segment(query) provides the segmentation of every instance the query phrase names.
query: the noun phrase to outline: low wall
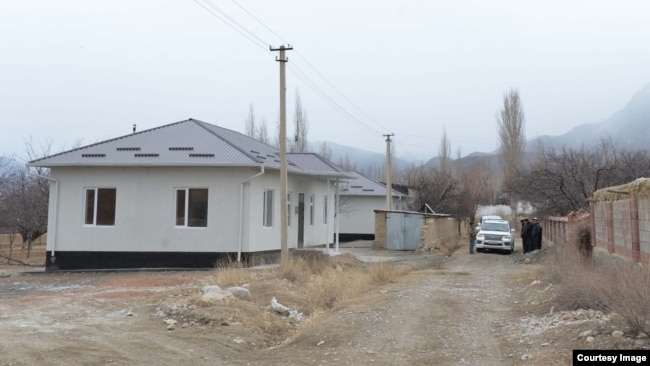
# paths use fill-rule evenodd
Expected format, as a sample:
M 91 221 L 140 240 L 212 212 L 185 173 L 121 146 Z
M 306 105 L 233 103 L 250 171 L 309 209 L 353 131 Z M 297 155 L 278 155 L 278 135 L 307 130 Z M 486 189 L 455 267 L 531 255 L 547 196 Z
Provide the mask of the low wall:
M 442 246 L 451 243 L 456 243 L 459 239 L 459 221 L 450 217 L 426 217 L 422 230 L 419 250 L 424 251 L 440 250 Z
M 406 213 L 406 215 L 413 215 L 423 220 L 419 243 L 416 250 L 425 251 L 439 250 L 443 246 L 449 246 L 449 244 L 456 244 L 460 237 L 460 232 L 465 232 L 468 230 L 462 228 L 458 220 L 445 215 L 436 215 L 414 212 Z M 387 239 L 389 234 L 387 232 L 387 213 L 392 211 L 375 210 L 375 239 L 372 246 L 377 249 L 387 249 Z M 463 222 L 462 225 L 467 225 Z
M 605 249 L 610 253 L 614 253 L 631 259 L 637 262 L 650 263 L 650 198 L 639 198 L 633 196 L 625 199 L 594 201 L 590 203 L 590 212 L 580 211 L 564 217 L 547 217 L 543 223 L 543 235 L 546 242 L 553 244 L 567 244 L 576 242 L 580 225 L 588 225 L 591 230 L 591 246 Z

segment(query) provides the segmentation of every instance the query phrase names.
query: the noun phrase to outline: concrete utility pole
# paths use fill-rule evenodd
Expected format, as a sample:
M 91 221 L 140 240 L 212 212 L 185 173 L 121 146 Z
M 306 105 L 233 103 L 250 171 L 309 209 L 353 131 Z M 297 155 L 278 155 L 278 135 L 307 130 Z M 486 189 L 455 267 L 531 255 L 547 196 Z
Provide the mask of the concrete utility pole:
M 286 135 L 286 64 L 289 60 L 285 56 L 285 51 L 294 49 L 290 45 L 286 46 L 282 45 L 278 48 L 269 47 L 271 51 L 280 51 L 279 57 L 276 57 L 276 61 L 280 63 L 280 153 L 280 204 L 281 212 L 280 223 L 281 239 L 281 262 L 285 264 L 288 259 L 288 220 L 287 197 L 288 193 L 287 182 L 287 158 Z
M 382 135 L 386 137 L 387 148 L 386 153 L 386 187 L 387 191 L 386 196 L 387 210 L 392 210 L 392 172 L 391 149 L 391 137 L 394 136 L 394 133 L 389 133 L 391 134 Z

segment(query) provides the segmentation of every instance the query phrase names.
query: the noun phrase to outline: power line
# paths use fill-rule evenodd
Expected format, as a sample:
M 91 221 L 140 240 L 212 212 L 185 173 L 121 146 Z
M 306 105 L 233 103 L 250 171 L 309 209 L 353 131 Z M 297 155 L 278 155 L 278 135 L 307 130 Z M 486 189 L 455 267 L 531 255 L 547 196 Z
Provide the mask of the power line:
M 368 119 L 376 124 L 384 130 L 388 130 L 388 128 L 384 126 L 359 107 L 330 81 L 320 72 L 313 65 L 309 60 L 298 51 L 294 50 L 295 54 L 301 59 L 321 78 L 335 91 L 349 103 L 358 111 L 364 115 Z M 238 2 L 235 0 L 231 0 L 235 4 L 271 33 L 277 37 L 285 43 L 289 44 L 283 37 L 274 31 L 261 20 L 257 17 L 250 11 Z
M 212 15 L 221 20 L 225 24 L 231 28 L 239 33 L 250 41 L 257 46 L 260 47 L 266 51 L 268 51 L 267 47 L 267 43 L 262 40 L 254 34 L 237 22 L 232 22 L 238 26 L 236 26 L 229 22 L 228 20 L 224 19 L 223 12 L 219 9 L 213 4 L 206 0 L 205 0 L 207 4 L 214 8 L 219 14 L 216 13 L 198 0 L 192 0 L 197 4 L 203 8 Z M 228 16 L 226 18 L 232 18 Z
M 232 0 L 236 5 L 250 16 L 265 28 L 271 33 L 273 34 L 281 40 L 286 44 L 290 43 L 288 42 L 281 36 L 277 33 L 275 32 L 257 17 L 251 12 L 248 10 L 235 0 Z
M 357 124 L 366 129 L 366 131 L 379 135 L 381 132 L 373 128 L 362 121 L 349 112 L 343 107 L 328 95 L 310 78 L 301 70 L 295 65 L 290 65 L 289 69 L 292 73 L 302 81 L 311 89 L 333 108 L 347 118 L 353 122 Z
M 295 64 L 289 64 L 289 70 L 310 89 L 331 107 L 338 112 L 373 135 L 381 135 L 380 131 L 370 126 L 362 121 L 337 102 L 324 91 L 320 86 Z M 209 0 L 203 0 L 204 4 L 198 0 L 192 0 L 225 24 L 242 35 L 255 45 L 267 51 L 266 42 Z M 296 51 L 300 58 L 320 77 L 349 103 L 369 119 L 381 127 L 385 130 L 387 129 L 362 110 L 355 104 L 328 80 L 303 56 Z M 235 4 L 269 31 L 277 37 L 286 42 L 279 34 L 275 32 L 252 13 L 236 1 L 232 0 Z M 210 8 L 205 5 L 206 3 Z

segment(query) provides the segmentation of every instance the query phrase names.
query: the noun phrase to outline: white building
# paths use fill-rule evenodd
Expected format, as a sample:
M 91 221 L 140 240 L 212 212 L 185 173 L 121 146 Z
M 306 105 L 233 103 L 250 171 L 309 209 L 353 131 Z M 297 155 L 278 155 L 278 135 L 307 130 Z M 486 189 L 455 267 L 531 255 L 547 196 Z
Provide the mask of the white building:
M 109 140 L 32 161 L 27 165 L 51 168 L 51 176 L 47 250 L 47 269 L 155 267 L 210 267 L 224 255 L 245 259 L 253 253 L 260 255 L 278 255 L 280 248 L 280 205 L 279 150 L 239 133 L 196 120 L 191 119 Z M 334 184 L 339 179 L 349 177 L 346 173 L 327 160 L 315 154 L 288 154 L 288 209 L 289 215 L 288 248 L 328 244 L 334 233 Z
M 339 209 L 340 219 L 339 238 L 343 241 L 362 239 L 365 240 L 373 240 L 375 231 L 375 210 L 387 210 L 386 193 L 388 188 L 384 184 L 365 176 L 359 172 L 353 171 L 349 172 L 354 177 L 341 183 L 340 193 L 340 205 Z M 403 211 L 407 210 L 410 197 L 394 189 L 392 191 L 392 205 L 391 210 L 399 211 Z

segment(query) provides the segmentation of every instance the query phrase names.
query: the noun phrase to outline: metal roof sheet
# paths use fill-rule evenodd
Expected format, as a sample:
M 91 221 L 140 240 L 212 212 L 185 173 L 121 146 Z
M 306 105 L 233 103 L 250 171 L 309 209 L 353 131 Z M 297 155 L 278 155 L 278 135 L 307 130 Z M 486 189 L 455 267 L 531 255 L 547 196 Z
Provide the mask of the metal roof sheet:
M 387 187 L 383 184 L 364 175 L 356 171 L 351 171 L 347 173 L 355 177 L 347 180 L 342 186 L 340 193 L 341 195 L 354 196 L 386 196 Z M 395 197 L 405 196 L 404 194 L 393 189 L 391 194 Z
M 45 167 L 68 166 L 247 166 L 264 164 L 268 168 L 279 169 L 280 163 L 279 150 L 241 133 L 193 119 L 178 122 L 100 142 L 31 161 L 27 165 Z M 332 163 L 315 154 L 308 158 L 288 153 L 288 168 L 290 172 L 310 174 L 333 174 L 343 177 L 348 175 Z M 301 165 L 294 163 L 295 158 Z

